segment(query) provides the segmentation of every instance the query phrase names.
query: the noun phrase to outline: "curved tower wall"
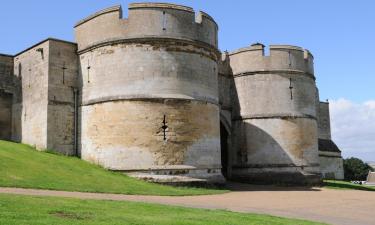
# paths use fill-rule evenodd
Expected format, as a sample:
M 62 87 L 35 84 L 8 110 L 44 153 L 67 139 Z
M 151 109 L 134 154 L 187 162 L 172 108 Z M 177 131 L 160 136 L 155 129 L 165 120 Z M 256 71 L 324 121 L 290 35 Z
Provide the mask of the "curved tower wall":
M 264 45 L 258 44 L 248 48 L 240 49 L 230 54 L 230 61 L 233 72 L 235 88 L 234 98 L 235 102 L 233 113 L 233 145 L 237 152 L 233 152 L 234 167 L 232 173 L 233 178 L 247 179 L 253 182 L 277 182 L 300 183 L 314 183 L 319 182 L 318 133 L 316 117 L 316 93 L 313 66 L 313 57 L 309 52 L 298 47 L 282 45 L 270 45 L 270 56 L 264 56 Z
M 77 24 L 75 28 L 81 69 L 81 116 L 80 149 L 82 158 L 113 170 L 136 171 L 150 172 L 154 174 L 172 174 L 176 173 L 198 178 L 206 178 L 213 181 L 221 180 L 220 163 L 220 137 L 217 80 L 218 67 L 217 62 L 219 55 L 217 48 L 217 25 L 206 13 L 198 13 L 197 18 L 191 8 L 176 5 L 155 3 L 138 3 L 129 5 L 129 19 L 121 19 L 121 7 L 113 7 L 99 12 Z

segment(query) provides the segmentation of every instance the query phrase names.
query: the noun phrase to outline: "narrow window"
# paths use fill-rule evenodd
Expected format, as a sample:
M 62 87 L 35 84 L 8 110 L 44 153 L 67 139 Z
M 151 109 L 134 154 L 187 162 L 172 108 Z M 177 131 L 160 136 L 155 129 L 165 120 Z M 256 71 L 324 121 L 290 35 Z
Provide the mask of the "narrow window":
M 22 78 L 22 65 L 20 62 L 18 65 L 18 74 L 19 78 Z
M 293 99 L 293 88 L 294 88 L 292 84 L 292 78 L 289 79 L 290 83 L 289 81 L 290 85 L 289 84 L 290 93 L 290 97 L 292 101 Z
M 88 59 L 87 73 L 88 79 L 88 83 L 90 83 L 90 70 L 91 68 L 89 60 Z
M 167 24 L 166 17 L 166 13 L 167 12 L 163 11 L 163 15 L 162 20 L 163 31 L 167 30 L 166 29 L 166 22 Z
M 63 62 L 62 71 L 62 83 L 65 84 L 65 71 L 67 68 L 65 66 L 65 62 Z
M 167 127 L 166 115 L 164 115 L 164 118 L 162 124 L 163 124 L 161 128 L 163 129 L 163 140 L 166 141 L 167 139 L 166 134 L 168 126 Z

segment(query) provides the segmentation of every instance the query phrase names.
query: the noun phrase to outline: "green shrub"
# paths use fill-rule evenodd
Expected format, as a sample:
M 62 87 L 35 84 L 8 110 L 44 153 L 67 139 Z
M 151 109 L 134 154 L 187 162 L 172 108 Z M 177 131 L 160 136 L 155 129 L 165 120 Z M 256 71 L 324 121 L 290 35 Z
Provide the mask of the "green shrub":
M 352 157 L 351 158 L 345 159 L 344 160 L 344 168 L 345 180 L 350 180 L 348 181 L 356 180 L 361 181 L 366 180 L 367 176 L 369 171 L 373 171 L 373 168 L 371 167 L 360 159 Z

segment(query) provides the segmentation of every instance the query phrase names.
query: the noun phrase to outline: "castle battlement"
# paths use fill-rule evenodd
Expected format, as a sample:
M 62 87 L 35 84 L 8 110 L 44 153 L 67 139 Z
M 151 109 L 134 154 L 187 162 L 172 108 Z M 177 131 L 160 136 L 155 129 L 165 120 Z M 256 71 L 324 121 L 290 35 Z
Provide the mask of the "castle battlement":
M 167 9 L 179 10 L 191 13 L 195 13 L 194 12 L 193 8 L 186 6 L 174 4 L 168 3 L 155 3 L 147 2 L 145 3 L 131 3 L 128 8 L 131 9 L 147 8 L 154 9 L 156 8 Z
M 81 51 L 96 45 L 106 43 L 110 44 L 115 41 L 132 39 L 134 41 L 139 38 L 142 39 L 148 38 L 153 39 L 164 39 L 168 40 L 173 39 L 184 40 L 192 42 L 197 42 L 217 48 L 217 33 L 218 27 L 215 21 L 207 13 L 200 11 L 196 13 L 192 8 L 178 5 L 162 3 L 134 3 L 129 5 L 129 9 L 128 18 L 122 18 L 122 6 L 115 6 L 100 11 L 78 22 L 75 26 L 76 39 L 78 44 L 78 50 Z
M 289 45 L 269 45 L 269 55 L 265 55 L 265 46 L 259 43 L 255 44 L 248 47 L 241 48 L 230 53 L 230 59 L 234 69 L 233 70 L 234 75 L 238 75 L 246 73 L 255 73 L 259 71 L 263 72 L 270 71 L 282 71 L 298 73 L 304 73 L 314 78 L 313 61 L 313 55 L 307 50 L 300 47 Z

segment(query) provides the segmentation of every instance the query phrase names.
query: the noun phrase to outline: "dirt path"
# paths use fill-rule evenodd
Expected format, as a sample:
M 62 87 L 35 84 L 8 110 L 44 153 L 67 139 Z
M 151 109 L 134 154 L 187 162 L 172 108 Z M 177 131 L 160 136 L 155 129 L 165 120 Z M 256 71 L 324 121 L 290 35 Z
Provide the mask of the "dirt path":
M 89 193 L 57 191 L 28 189 L 10 188 L 0 188 L 0 193 L 40 196 L 47 196 L 70 197 L 85 199 L 95 199 L 125 201 L 133 201 L 157 203 L 200 208 L 219 209 L 224 209 L 241 212 L 249 212 L 266 214 L 294 218 L 298 218 L 335 224 L 346 225 L 375 225 L 375 192 L 347 190 L 339 190 L 315 188 L 311 189 L 305 188 L 285 188 L 265 186 L 257 186 L 238 184 L 231 184 L 230 187 L 233 191 L 225 194 L 204 196 L 170 197 L 154 196 L 142 196 L 111 194 Z

